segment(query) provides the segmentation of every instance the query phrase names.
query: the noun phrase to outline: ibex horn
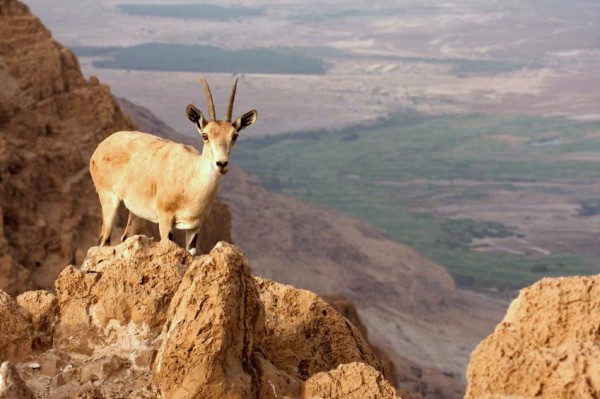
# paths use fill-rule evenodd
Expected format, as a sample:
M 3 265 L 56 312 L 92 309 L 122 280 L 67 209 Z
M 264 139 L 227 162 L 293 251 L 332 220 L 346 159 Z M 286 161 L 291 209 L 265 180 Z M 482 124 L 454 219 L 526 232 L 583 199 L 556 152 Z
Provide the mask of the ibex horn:
M 214 103 L 210 88 L 207 82 L 204 77 L 200 77 L 199 79 L 202 84 L 204 88 L 206 98 L 208 105 L 209 115 L 209 119 L 212 121 L 216 120 L 216 117 Z
M 233 107 L 236 91 L 236 90 L 238 78 L 236 75 L 233 85 L 232 90 L 230 97 L 226 115 L 226 121 L 231 122 Z

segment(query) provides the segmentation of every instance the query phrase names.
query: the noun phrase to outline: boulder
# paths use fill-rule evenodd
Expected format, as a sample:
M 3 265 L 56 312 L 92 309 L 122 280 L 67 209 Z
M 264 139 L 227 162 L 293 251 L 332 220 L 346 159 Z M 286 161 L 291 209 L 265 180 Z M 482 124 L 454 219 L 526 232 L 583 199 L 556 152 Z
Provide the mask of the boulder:
M 395 390 L 380 372 L 367 364 L 356 362 L 339 365 L 336 369 L 328 372 L 320 372 L 310 377 L 305 383 L 302 395 L 302 399 L 400 399 Z
M 6 360 L 14 362 L 20 361 L 26 358 L 31 351 L 33 339 L 33 329 L 28 317 L 28 313 L 22 308 L 6 293 L 0 290 L 0 360 Z
M 22 379 L 14 366 L 9 362 L 4 362 L 0 367 L 0 399 L 35 399 L 35 397 Z
M 23 308 L 28 311 L 33 328 L 33 349 L 40 350 L 44 350 L 49 349 L 52 345 L 53 335 L 55 326 L 58 320 L 58 300 L 55 294 L 41 290 L 36 291 L 27 291 L 17 297 L 17 303 Z
M 171 303 L 163 333 L 164 339 L 154 364 L 154 379 L 165 398 L 254 398 L 258 388 L 258 379 L 252 363 L 254 349 L 260 344 L 264 333 L 264 309 L 259 297 L 246 259 L 234 246 L 220 241 L 208 255 L 195 259 L 189 267 Z
M 467 373 L 468 383 L 466 398 L 503 397 L 508 396 L 524 398 L 543 397 L 580 398 L 595 398 L 600 396 L 600 275 L 590 277 L 546 278 L 521 291 L 517 299 L 512 302 L 504 319 L 490 336 L 481 343 L 472 354 Z
M 60 310 L 60 319 L 55 331 L 54 339 L 56 348 L 90 355 L 97 346 L 115 345 L 115 353 L 128 358 L 133 362 L 140 353 L 150 348 L 155 338 L 159 335 L 166 320 L 169 304 L 178 287 L 184 273 L 193 258 L 188 252 L 171 242 L 156 242 L 144 236 L 134 236 L 116 247 L 91 248 L 80 270 L 71 266 L 64 269 L 56 282 L 56 289 Z
M 255 281 L 260 297 L 265 307 L 266 317 L 265 321 L 266 333 L 262 347 L 266 357 L 278 368 L 298 379 L 303 381 L 316 373 L 329 371 L 344 363 L 359 362 L 366 363 L 379 372 L 383 372 L 383 366 L 358 329 L 324 300 L 314 293 L 287 285 L 277 283 L 271 280 L 256 277 Z

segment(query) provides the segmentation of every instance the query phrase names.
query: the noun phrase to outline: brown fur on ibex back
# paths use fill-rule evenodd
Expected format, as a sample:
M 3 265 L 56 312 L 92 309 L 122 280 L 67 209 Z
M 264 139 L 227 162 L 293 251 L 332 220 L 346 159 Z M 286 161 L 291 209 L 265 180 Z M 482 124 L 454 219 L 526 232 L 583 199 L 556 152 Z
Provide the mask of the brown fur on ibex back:
M 208 121 L 194 105 L 188 105 L 186 110 L 188 119 L 195 124 L 204 142 L 202 154 L 192 147 L 170 141 L 145 133 L 130 131 L 122 131 L 114 133 L 99 144 L 90 161 L 90 171 L 102 206 L 102 229 L 99 241 L 100 246 L 110 245 L 110 239 L 119 204 L 122 200 L 129 211 L 129 218 L 122 240 L 139 233 L 144 219 L 158 223 L 161 240 L 171 239 L 173 227 L 186 231 L 186 247 L 194 255 L 197 234 L 211 207 L 217 192 L 220 175 L 227 173 L 231 149 L 241 130 L 254 124 L 257 118 L 255 109 L 244 114 L 232 122 L 231 117 L 237 82 L 235 78 L 225 120 L 216 120 L 215 109 L 209 85 L 204 78 L 200 78 L 208 102 L 209 116 Z

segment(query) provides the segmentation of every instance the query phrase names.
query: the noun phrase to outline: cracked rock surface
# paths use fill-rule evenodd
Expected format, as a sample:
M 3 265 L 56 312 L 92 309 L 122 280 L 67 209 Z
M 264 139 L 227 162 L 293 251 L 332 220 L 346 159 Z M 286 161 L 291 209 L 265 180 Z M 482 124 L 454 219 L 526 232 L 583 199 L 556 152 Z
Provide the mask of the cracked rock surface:
M 515 397 L 530 398 L 537 397 L 560 398 L 597 398 L 600 394 L 600 275 L 586 277 L 546 278 L 523 290 L 510 306 L 503 321 L 498 325 L 494 333 L 482 342 L 473 352 L 467 373 L 468 381 L 467 398 L 497 397 Z
M 30 291 L 19 296 L 19 304 L 0 291 L 0 311 L 7 322 L 2 325 L 0 340 L 4 349 L 3 356 L 15 362 L 10 370 L 14 387 L 21 383 L 39 399 L 80 397 L 99 398 L 306 398 L 310 397 L 337 398 L 355 392 L 366 397 L 396 397 L 395 392 L 382 373 L 383 367 L 359 329 L 316 294 L 253 276 L 247 260 L 238 248 L 220 241 L 207 256 L 194 257 L 172 242 L 157 242 L 142 235 L 132 237 L 116 247 L 91 248 L 81 267 L 67 266 L 56 281 L 56 296 L 45 291 Z M 35 345 L 32 337 L 43 337 L 51 346 Z M 333 384 L 327 392 L 327 380 Z M 325 373 L 327 377 L 313 377 Z

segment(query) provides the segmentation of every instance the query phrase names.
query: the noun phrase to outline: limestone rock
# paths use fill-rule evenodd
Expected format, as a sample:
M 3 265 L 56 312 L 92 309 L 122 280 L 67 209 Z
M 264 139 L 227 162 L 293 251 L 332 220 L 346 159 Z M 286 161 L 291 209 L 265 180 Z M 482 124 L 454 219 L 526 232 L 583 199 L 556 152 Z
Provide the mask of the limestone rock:
M 334 370 L 327 372 L 320 372 L 310 377 L 305 383 L 302 398 L 309 399 L 399 399 L 394 389 L 380 372 L 369 366 L 363 363 L 353 362 L 354 363 L 343 364 L 339 366 Z
M 23 309 L 6 293 L 0 290 L 0 360 L 17 361 L 23 360 L 31 351 L 33 338 L 33 329 L 28 317 L 27 312 Z
M 164 397 L 191 398 L 213 397 L 252 398 L 254 386 L 251 361 L 254 348 L 261 342 L 264 328 L 264 310 L 260 300 L 246 260 L 240 252 L 231 245 L 220 241 L 210 254 L 196 259 L 189 267 L 171 303 L 164 331 L 164 341 L 158 352 L 154 367 L 154 378 Z
M 368 338 L 368 331 L 366 327 L 363 323 L 358 314 L 357 308 L 353 302 L 348 298 L 342 295 L 326 295 L 321 297 L 328 303 L 337 311 L 348 320 L 361 332 L 362 336 L 366 339 Z
M 99 389 L 89 382 L 82 385 L 77 382 L 72 382 L 61 386 L 55 390 L 52 396 L 53 399 L 104 399 Z
M 255 369 L 258 382 L 257 386 L 258 397 L 262 399 L 293 398 L 298 398 L 301 392 L 302 382 L 284 371 L 279 369 L 270 362 L 260 351 L 254 352 L 253 365 Z
M 131 357 L 132 362 L 140 351 L 145 351 L 160 332 L 166 319 L 169 304 L 178 287 L 185 270 L 192 260 L 188 252 L 171 242 L 156 242 L 144 236 L 134 236 L 116 247 L 92 248 L 81 269 L 67 267 L 60 275 L 56 283 L 56 290 L 60 307 L 60 320 L 55 330 L 55 346 L 59 349 L 91 354 L 97 344 L 105 346 L 115 342 L 120 355 Z M 119 339 L 125 337 L 125 342 Z
M 54 349 L 51 349 L 44 352 L 39 356 L 40 357 L 36 356 L 36 362 L 40 364 L 39 374 L 52 378 L 57 377 L 55 376 L 60 375 L 62 370 L 64 370 L 71 360 L 71 357 L 66 353 L 58 351 Z M 64 381 L 66 376 L 62 374 L 60 379 Z
M 256 277 L 256 285 L 266 312 L 266 334 L 262 347 L 266 357 L 278 368 L 301 380 L 305 380 L 315 373 L 328 371 L 344 363 L 363 362 L 383 373 L 383 367 L 370 346 L 364 339 L 360 331 L 325 301 L 314 293 L 274 282 L 270 280 Z
M 525 398 L 541 397 L 580 398 L 597 398 L 600 393 L 600 275 L 588 277 L 547 278 L 521 291 L 518 297 L 510 306 L 503 321 L 498 325 L 494 333 L 482 342 L 473 352 L 467 373 L 468 383 L 467 398 L 501 397 L 507 396 Z
M 15 293 L 24 291 L 32 287 L 30 279 L 30 271 L 15 261 L 12 254 L 12 250 L 6 239 L 6 233 L 4 223 L 4 217 L 2 207 L 0 203 L 0 289 L 3 289 L 10 293 Z M 0 138 L 0 180 L 4 178 L 4 174 L 3 170 L 5 155 L 5 149 Z M 2 185 L 0 181 L 0 195 L 2 192 Z M 0 107 L 0 116 L 3 110 Z
M 0 399 L 35 399 L 35 397 L 31 391 L 26 385 L 18 373 L 15 367 L 10 362 L 4 362 L 0 367 Z
M 329 295 L 321 297 L 330 304 L 334 309 L 351 322 L 354 326 L 358 328 L 365 340 L 369 341 L 368 336 L 368 331 L 359 316 L 355 304 L 348 298 L 342 295 Z M 385 351 L 371 344 L 373 350 L 376 357 L 381 361 L 383 369 L 383 373 L 391 384 L 395 386 L 398 380 L 398 374 L 395 366 Z
M 134 127 L 118 107 L 106 85 L 88 85 L 80 71 L 78 62 L 72 52 L 53 40 L 51 34 L 23 3 L 13 0 L 2 0 L 0 6 L 0 87 L 0 169 L 4 175 L 0 183 L 0 205 L 6 222 L 0 232 L 7 246 L 2 269 L 12 264 L 8 284 L 15 281 L 15 273 L 25 278 L 13 285 L 1 286 L 15 293 L 35 285 L 50 288 L 60 268 L 84 254 L 83 249 L 88 247 L 95 241 L 100 218 L 98 201 L 87 172 L 86 163 L 98 140 L 114 131 Z M 36 273 L 24 274 L 23 270 Z
M 33 349 L 40 350 L 49 349 L 52 345 L 53 335 L 55 326 L 58 320 L 58 301 L 55 294 L 41 290 L 36 291 L 28 291 L 18 296 L 16 300 L 20 306 L 29 312 L 34 332 L 33 343 Z

